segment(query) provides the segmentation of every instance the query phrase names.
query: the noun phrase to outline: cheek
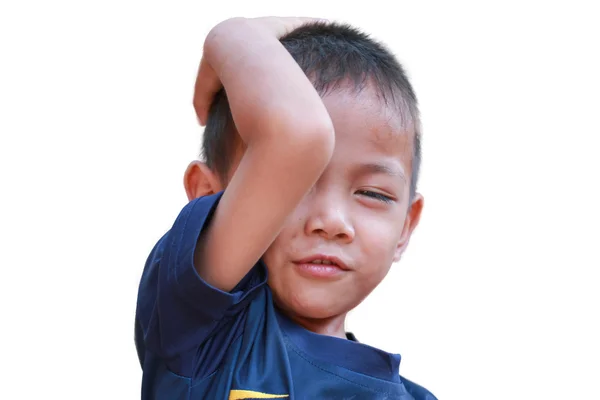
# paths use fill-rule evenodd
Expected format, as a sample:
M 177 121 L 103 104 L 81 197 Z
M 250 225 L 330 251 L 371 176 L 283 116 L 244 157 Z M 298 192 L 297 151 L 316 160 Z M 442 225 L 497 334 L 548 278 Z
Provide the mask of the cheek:
M 288 256 L 296 254 L 296 250 L 294 246 L 295 240 L 302 232 L 301 227 L 301 221 L 293 215 L 291 215 L 286 222 L 277 237 L 264 254 L 263 259 L 270 268 L 281 264 Z
M 288 245 L 296 239 L 304 235 L 304 229 L 307 218 L 306 205 L 307 202 L 304 199 L 288 217 L 274 243 L 280 245 L 284 243 Z
M 361 227 L 361 241 L 360 245 L 361 249 L 363 269 L 367 280 L 372 277 L 379 282 L 387 273 L 393 261 L 394 257 L 401 235 L 401 225 L 390 224 L 391 218 L 383 218 L 376 220 L 372 219 Z

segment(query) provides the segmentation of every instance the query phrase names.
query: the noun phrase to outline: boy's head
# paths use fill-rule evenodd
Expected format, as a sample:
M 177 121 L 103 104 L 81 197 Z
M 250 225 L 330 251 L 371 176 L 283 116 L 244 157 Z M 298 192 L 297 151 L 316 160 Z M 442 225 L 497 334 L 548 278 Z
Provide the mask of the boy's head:
M 269 282 L 278 306 L 294 316 L 315 319 L 329 318 L 345 313 L 360 303 L 384 278 L 393 262 L 399 260 L 420 217 L 423 199 L 416 191 L 421 155 L 420 122 L 416 97 L 402 67 L 387 49 L 357 30 L 346 25 L 318 23 L 298 28 L 280 40 L 310 79 L 321 96 L 334 124 L 336 143 L 331 161 L 316 185 L 303 199 L 263 258 L 269 270 Z M 214 182 L 214 191 L 226 186 L 243 154 L 243 144 L 235 129 L 224 90 L 217 94 L 211 108 L 204 133 L 202 150 L 209 177 L 203 182 Z M 318 276 L 314 269 L 303 275 L 303 268 L 293 268 L 293 264 L 300 265 L 321 258 L 339 264 L 346 272 L 339 274 Z
M 330 23 L 314 23 L 297 29 L 283 37 L 280 41 L 310 78 L 318 92 L 323 96 L 336 90 L 347 89 L 358 92 L 368 86 L 376 90 L 376 95 L 386 104 L 395 107 L 393 112 L 402 118 L 405 130 L 413 135 L 413 152 L 411 160 L 410 194 L 414 197 L 420 169 L 421 155 L 421 142 L 420 121 L 416 95 L 402 67 L 389 50 L 352 26 Z M 242 144 L 235 128 L 225 92 L 222 88 L 216 95 L 211 108 L 203 136 L 202 153 L 206 165 L 217 174 L 219 178 L 225 182 L 231 177 L 234 167 L 232 160 Z

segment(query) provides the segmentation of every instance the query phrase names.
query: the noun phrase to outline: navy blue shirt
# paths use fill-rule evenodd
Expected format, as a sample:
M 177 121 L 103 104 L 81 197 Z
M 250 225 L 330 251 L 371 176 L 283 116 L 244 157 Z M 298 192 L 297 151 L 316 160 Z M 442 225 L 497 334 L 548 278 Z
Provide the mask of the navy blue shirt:
M 171 229 L 155 246 L 146 263 L 139 289 L 136 317 L 136 345 L 143 370 L 142 399 L 173 400 L 185 399 L 223 400 L 271 398 L 300 399 L 357 399 L 437 400 L 431 393 L 399 375 L 400 357 L 357 342 L 350 334 L 348 340 L 316 334 L 292 322 L 275 308 L 267 282 L 267 270 L 260 261 L 231 292 L 224 292 L 209 285 L 201 279 L 194 268 L 193 257 L 200 233 L 209 220 L 220 198 L 220 194 L 195 199 L 184 207 Z

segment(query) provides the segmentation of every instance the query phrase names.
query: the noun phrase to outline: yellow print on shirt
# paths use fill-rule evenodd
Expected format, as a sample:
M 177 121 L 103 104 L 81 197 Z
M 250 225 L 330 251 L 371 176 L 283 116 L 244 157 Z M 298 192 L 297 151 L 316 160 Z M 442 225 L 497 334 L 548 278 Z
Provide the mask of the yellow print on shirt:
M 290 395 L 283 395 L 271 394 L 246 390 L 230 390 L 229 400 L 239 400 L 262 399 L 267 399 L 288 398 Z

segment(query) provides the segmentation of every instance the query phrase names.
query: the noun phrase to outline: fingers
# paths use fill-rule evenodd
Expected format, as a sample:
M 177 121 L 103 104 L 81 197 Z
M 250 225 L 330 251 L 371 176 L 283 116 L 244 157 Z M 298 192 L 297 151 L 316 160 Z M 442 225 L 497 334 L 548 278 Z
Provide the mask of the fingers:
M 222 85 L 217 75 L 213 69 L 203 56 L 201 61 L 195 85 L 193 104 L 199 121 L 202 126 L 205 126 L 207 121 L 209 111 L 215 94 L 221 89 Z

